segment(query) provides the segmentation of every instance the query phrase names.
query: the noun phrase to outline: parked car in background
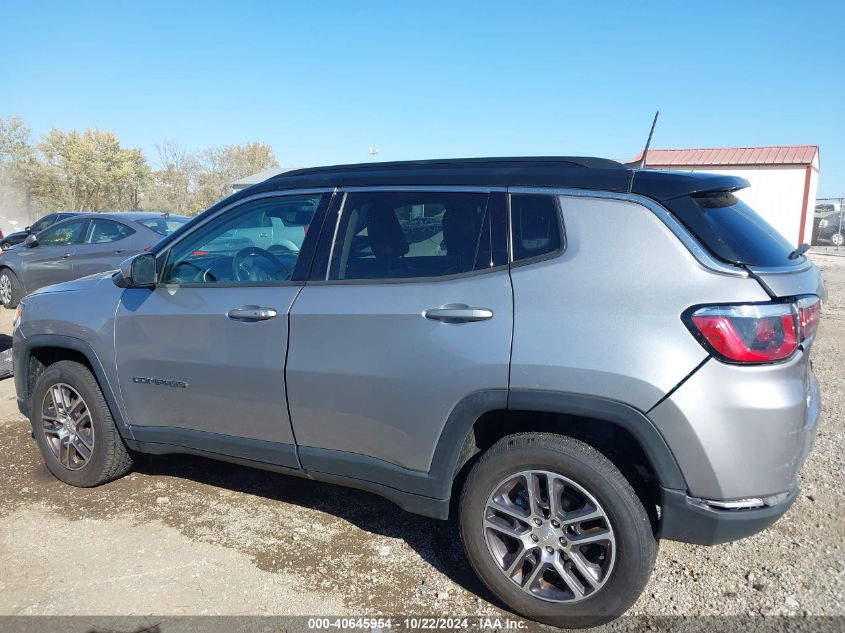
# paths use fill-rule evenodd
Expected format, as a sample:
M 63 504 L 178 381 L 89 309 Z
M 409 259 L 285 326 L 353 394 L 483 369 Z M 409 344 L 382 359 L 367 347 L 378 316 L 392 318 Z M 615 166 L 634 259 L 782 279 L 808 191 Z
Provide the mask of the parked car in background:
M 37 233 L 30 234 L 21 244 L 0 253 L 0 301 L 5 308 L 15 308 L 23 296 L 42 287 L 117 268 L 127 257 L 144 251 L 188 221 L 187 217 L 167 214 L 143 212 L 121 212 L 117 213 L 81 213 L 60 221 Z
M 17 244 L 22 243 L 30 234 L 37 233 L 62 220 L 78 215 L 78 212 L 57 212 L 45 216 L 34 222 L 31 226 L 27 226 L 24 230 L 12 233 L 4 237 L 0 233 L 0 249 L 6 250 Z
M 629 169 L 611 160 L 575 157 L 482 159 L 384 163 L 305 169 L 284 173 L 223 200 L 176 233 L 122 264 L 120 273 L 96 275 L 37 291 L 21 301 L 12 338 L 17 399 L 50 472 L 64 482 L 87 488 L 127 474 L 137 453 L 192 453 L 370 490 L 410 511 L 443 520 L 455 515 L 470 564 L 495 597 L 522 615 L 562 627 L 598 625 L 620 615 L 636 601 L 651 575 L 660 538 L 706 545 L 731 541 L 762 531 L 786 512 L 798 497 L 798 474 L 813 444 L 819 412 L 819 387 L 809 360 L 825 290 L 817 268 L 734 194 L 749 183 L 736 176 Z M 705 571 L 710 557 L 693 549 Z
M 845 214 L 838 204 L 827 204 L 825 205 L 817 205 L 814 216 L 812 238 L 812 244 L 831 243 L 836 246 L 841 246 L 845 245 Z

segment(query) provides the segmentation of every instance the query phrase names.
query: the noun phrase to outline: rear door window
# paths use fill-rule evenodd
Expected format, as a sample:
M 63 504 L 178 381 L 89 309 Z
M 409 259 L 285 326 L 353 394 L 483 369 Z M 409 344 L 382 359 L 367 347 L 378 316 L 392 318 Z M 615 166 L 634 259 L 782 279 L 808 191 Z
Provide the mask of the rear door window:
M 120 223 L 110 220 L 96 218 L 90 222 L 84 242 L 88 244 L 96 244 L 116 242 L 125 238 L 134 233 L 134 230 Z
M 349 192 L 347 193 L 330 263 L 329 280 L 371 280 L 443 277 L 487 269 L 506 263 L 506 244 L 503 225 L 497 217 L 504 219 L 504 209 L 489 203 L 491 195 L 481 192 Z

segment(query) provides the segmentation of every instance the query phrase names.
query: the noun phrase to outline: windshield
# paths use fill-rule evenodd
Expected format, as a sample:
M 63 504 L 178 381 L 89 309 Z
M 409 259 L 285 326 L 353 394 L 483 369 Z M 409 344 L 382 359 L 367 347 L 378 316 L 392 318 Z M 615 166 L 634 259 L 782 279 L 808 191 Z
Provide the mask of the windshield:
M 184 224 L 188 222 L 189 218 L 179 217 L 172 217 L 166 218 L 162 217 L 160 218 L 154 218 L 143 220 L 139 220 L 138 223 L 150 229 L 163 236 L 169 235 L 175 231 Z

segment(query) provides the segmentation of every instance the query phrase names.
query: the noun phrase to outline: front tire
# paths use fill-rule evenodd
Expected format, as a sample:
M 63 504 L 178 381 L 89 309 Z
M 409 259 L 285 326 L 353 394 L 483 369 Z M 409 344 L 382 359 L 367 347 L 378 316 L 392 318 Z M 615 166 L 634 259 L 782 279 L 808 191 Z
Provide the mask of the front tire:
M 845 237 L 842 233 L 836 232 L 831 237 L 831 241 L 835 246 L 840 247 L 845 245 Z
M 3 268 L 0 272 L 0 302 L 6 309 L 13 309 L 17 307 L 22 297 L 22 287 L 19 280 L 13 271 L 7 268 Z
M 36 382 L 31 399 L 31 420 L 35 437 L 47 467 L 54 476 L 66 483 L 80 487 L 93 487 L 120 477 L 130 470 L 133 461 L 120 436 L 98 383 L 87 367 L 74 361 L 59 361 L 49 366 Z
M 624 613 L 637 599 L 645 587 L 655 563 L 658 546 L 648 513 L 638 495 L 616 466 L 594 448 L 574 438 L 544 433 L 525 433 L 505 437 L 484 453 L 470 471 L 460 499 L 460 530 L 470 564 L 487 587 L 511 609 L 527 617 L 559 627 L 577 628 L 601 625 Z

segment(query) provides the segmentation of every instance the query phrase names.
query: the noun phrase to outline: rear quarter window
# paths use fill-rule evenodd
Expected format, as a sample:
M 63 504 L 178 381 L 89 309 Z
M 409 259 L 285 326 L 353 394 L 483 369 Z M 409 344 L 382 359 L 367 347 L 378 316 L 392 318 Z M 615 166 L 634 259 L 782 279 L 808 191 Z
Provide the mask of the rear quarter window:
M 560 216 L 557 200 L 554 196 L 539 194 L 513 194 L 511 198 L 511 223 L 513 260 L 517 262 L 554 254 L 561 250 L 563 241 Z

